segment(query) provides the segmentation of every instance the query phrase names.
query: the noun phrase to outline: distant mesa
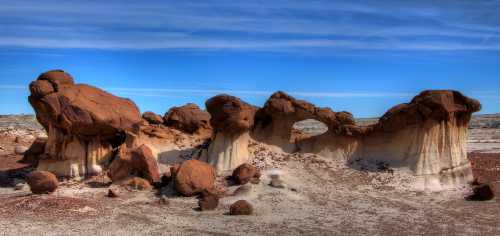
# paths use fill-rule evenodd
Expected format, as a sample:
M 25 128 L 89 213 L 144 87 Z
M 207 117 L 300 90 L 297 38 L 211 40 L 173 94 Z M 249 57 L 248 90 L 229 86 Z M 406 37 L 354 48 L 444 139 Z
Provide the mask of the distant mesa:
M 49 171 L 59 176 L 76 177 L 99 174 L 113 166 L 126 166 L 131 172 L 113 171 L 121 178 L 132 175 L 145 178 L 153 184 L 159 181 L 159 174 L 164 164 L 170 165 L 184 161 L 189 158 L 203 161 L 213 166 L 217 172 L 232 171 L 240 165 L 251 162 L 253 157 L 248 148 L 251 142 L 259 142 L 284 153 L 311 153 L 328 158 L 333 158 L 344 161 L 353 168 L 358 168 L 357 162 L 383 162 L 398 171 L 407 171 L 413 174 L 416 180 L 415 186 L 424 189 L 440 189 L 462 185 L 471 179 L 471 168 L 466 156 L 467 127 L 473 113 L 481 109 L 480 103 L 456 91 L 444 90 L 431 90 L 420 93 L 408 103 L 400 104 L 390 109 L 374 124 L 366 126 L 357 125 L 352 115 L 347 112 L 336 112 L 329 108 L 318 107 L 306 101 L 298 100 L 283 92 L 273 93 L 261 109 L 249 104 L 236 97 L 228 95 L 218 95 L 205 101 L 206 111 L 191 103 L 170 109 L 163 117 L 151 112 L 140 113 L 136 105 L 128 99 L 118 97 L 97 88 L 83 84 L 76 84 L 72 76 L 60 69 L 43 73 L 31 83 L 29 101 L 35 110 L 37 118 L 47 132 L 48 139 L 29 152 L 30 162 L 38 163 L 38 170 Z M 309 135 L 294 129 L 294 124 L 309 119 L 316 120 L 323 123 L 329 130 L 316 136 Z M 184 194 L 190 195 L 194 190 L 185 191 L 183 186 Z M 188 175 L 183 182 L 191 181 Z

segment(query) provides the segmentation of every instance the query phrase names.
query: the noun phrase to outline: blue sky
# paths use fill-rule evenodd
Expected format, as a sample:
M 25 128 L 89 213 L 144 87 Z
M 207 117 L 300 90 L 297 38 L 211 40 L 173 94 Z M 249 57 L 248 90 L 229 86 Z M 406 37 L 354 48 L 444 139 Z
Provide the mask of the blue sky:
M 229 93 L 256 105 L 262 105 L 272 92 L 281 90 L 319 105 L 352 112 L 357 117 L 372 117 L 381 115 L 392 106 L 409 100 L 420 91 L 426 89 L 455 89 L 480 100 L 483 105 L 482 113 L 500 113 L 500 1 L 379 1 L 188 1 L 42 1 L 38 0 L 14 1 L 0 0 L 0 114 L 33 113 L 27 101 L 29 82 L 46 69 L 62 68 L 72 74 L 77 82 L 95 85 L 120 96 L 128 97 L 135 101 L 142 111 L 150 110 L 163 114 L 169 107 L 194 102 L 202 106 L 206 99 L 219 93 Z

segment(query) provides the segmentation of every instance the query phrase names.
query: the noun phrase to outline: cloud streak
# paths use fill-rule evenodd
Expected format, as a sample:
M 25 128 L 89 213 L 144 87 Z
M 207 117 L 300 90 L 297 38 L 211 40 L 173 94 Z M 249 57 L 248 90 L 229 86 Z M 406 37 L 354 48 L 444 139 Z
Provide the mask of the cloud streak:
M 437 2 L 417 1 L 306 1 L 173 1 L 152 2 L 148 4 L 131 1 L 46 1 L 42 4 L 35 0 L 19 1 L 0 0 L 0 29 L 3 33 L 0 37 L 0 47 L 41 48 L 129 50 L 169 49 L 279 51 L 290 49 L 308 50 L 317 48 L 359 50 L 419 50 L 423 51 L 452 50 L 500 50 L 500 15 L 500 3 L 496 1 L 441 1 Z

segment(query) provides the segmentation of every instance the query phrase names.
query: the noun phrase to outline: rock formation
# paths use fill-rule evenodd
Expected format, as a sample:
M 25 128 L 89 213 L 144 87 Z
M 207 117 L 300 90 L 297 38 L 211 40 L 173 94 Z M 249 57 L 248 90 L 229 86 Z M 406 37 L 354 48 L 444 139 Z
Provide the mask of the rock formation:
M 111 156 L 112 149 L 122 143 L 125 137 L 125 132 L 133 129 L 134 125 L 141 121 L 139 110 L 132 101 L 114 96 L 97 88 L 83 84 L 75 84 L 72 76 L 61 70 L 54 70 L 42 74 L 30 84 L 30 92 L 29 101 L 35 110 L 37 119 L 41 123 L 48 133 L 48 138 L 45 148 L 45 158 L 39 161 L 38 169 L 50 171 L 59 176 L 74 177 L 83 176 L 87 174 L 99 174 L 102 170 L 101 163 Z
M 207 110 L 211 116 L 210 122 L 214 130 L 213 137 L 207 152 L 202 158 L 215 167 L 217 171 L 221 171 L 232 170 L 238 166 L 250 160 L 250 154 L 248 150 L 248 146 L 250 138 L 249 131 L 253 125 L 256 108 L 246 103 L 235 97 L 227 95 L 218 95 L 206 101 Z
M 210 114 L 207 112 L 200 109 L 197 105 L 192 103 L 189 103 L 183 106 L 171 108 L 164 116 L 164 124 L 169 127 L 172 127 L 187 133 L 194 134 L 208 134 L 209 137 L 211 133 L 210 118 Z
M 464 184 L 471 178 L 470 165 L 466 157 L 467 126 L 472 113 L 480 110 L 480 104 L 475 100 L 466 97 L 455 91 L 424 91 L 413 99 L 410 103 L 398 105 L 391 109 L 381 118 L 377 124 L 365 127 L 356 125 L 351 114 L 344 112 L 334 112 L 327 108 L 318 108 L 309 103 L 295 99 L 281 92 L 273 94 L 262 109 L 257 112 L 255 129 L 253 135 L 257 140 L 280 147 L 284 151 L 291 152 L 295 151 L 313 153 L 328 157 L 339 158 L 348 161 L 384 162 L 392 167 L 410 170 L 417 178 L 419 188 L 430 189 L 440 189 L 446 186 L 452 186 Z M 326 133 L 299 141 L 290 140 L 293 123 L 305 119 L 315 119 L 326 124 L 329 129 Z

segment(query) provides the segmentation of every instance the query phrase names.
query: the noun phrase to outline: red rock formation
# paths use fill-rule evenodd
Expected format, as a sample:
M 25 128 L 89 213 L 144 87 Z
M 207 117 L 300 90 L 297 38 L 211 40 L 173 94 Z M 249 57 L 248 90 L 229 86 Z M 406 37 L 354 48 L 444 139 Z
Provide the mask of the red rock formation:
M 30 84 L 30 92 L 29 101 L 35 110 L 37 119 L 47 131 L 48 139 L 45 149 L 46 159 L 40 161 L 38 169 L 47 170 L 61 176 L 75 177 L 87 174 L 96 174 L 102 171 L 100 163 L 109 157 L 113 146 L 119 144 L 124 138 L 125 131 L 133 130 L 134 125 L 141 121 L 139 110 L 132 101 L 114 96 L 97 88 L 83 84 L 75 84 L 72 77 L 62 70 L 54 70 L 42 74 Z
M 318 108 L 309 103 L 295 99 L 281 92 L 273 94 L 263 108 L 258 111 L 256 118 L 256 124 L 253 135 L 257 140 L 280 147 L 284 151 L 297 151 L 314 153 L 325 156 L 347 160 L 362 160 L 383 162 L 388 163 L 393 167 L 407 168 L 418 177 L 420 186 L 427 189 L 433 188 L 439 189 L 447 185 L 463 184 L 470 179 L 470 166 L 466 156 L 467 127 L 472 113 L 478 111 L 481 107 L 478 101 L 466 97 L 455 91 L 424 91 L 413 99 L 410 103 L 398 105 L 391 109 L 380 119 L 378 123 L 367 127 L 357 126 L 349 113 L 343 112 L 334 112 L 327 108 Z M 306 119 L 315 119 L 324 123 L 328 126 L 328 131 L 323 134 L 295 142 L 290 139 L 293 123 Z
M 196 160 L 187 160 L 180 165 L 176 168 L 172 168 L 172 174 L 174 181 L 174 186 L 177 191 L 184 196 L 192 196 L 199 193 L 206 191 L 210 192 L 214 190 L 214 186 L 216 174 L 214 168 L 208 164 L 204 162 Z
M 210 136 L 211 132 L 210 119 L 210 114 L 207 112 L 200 109 L 197 105 L 192 103 L 189 103 L 183 106 L 171 108 L 164 116 L 164 124 L 169 127 L 172 127 L 187 133 L 194 134 L 202 134 Z
M 231 170 L 244 163 L 249 161 L 248 143 L 250 138 L 249 131 L 253 125 L 256 108 L 246 103 L 235 97 L 227 95 L 218 95 L 206 101 L 207 110 L 211 116 L 210 122 L 214 130 L 213 139 L 206 154 L 203 159 L 214 166 L 219 171 Z

